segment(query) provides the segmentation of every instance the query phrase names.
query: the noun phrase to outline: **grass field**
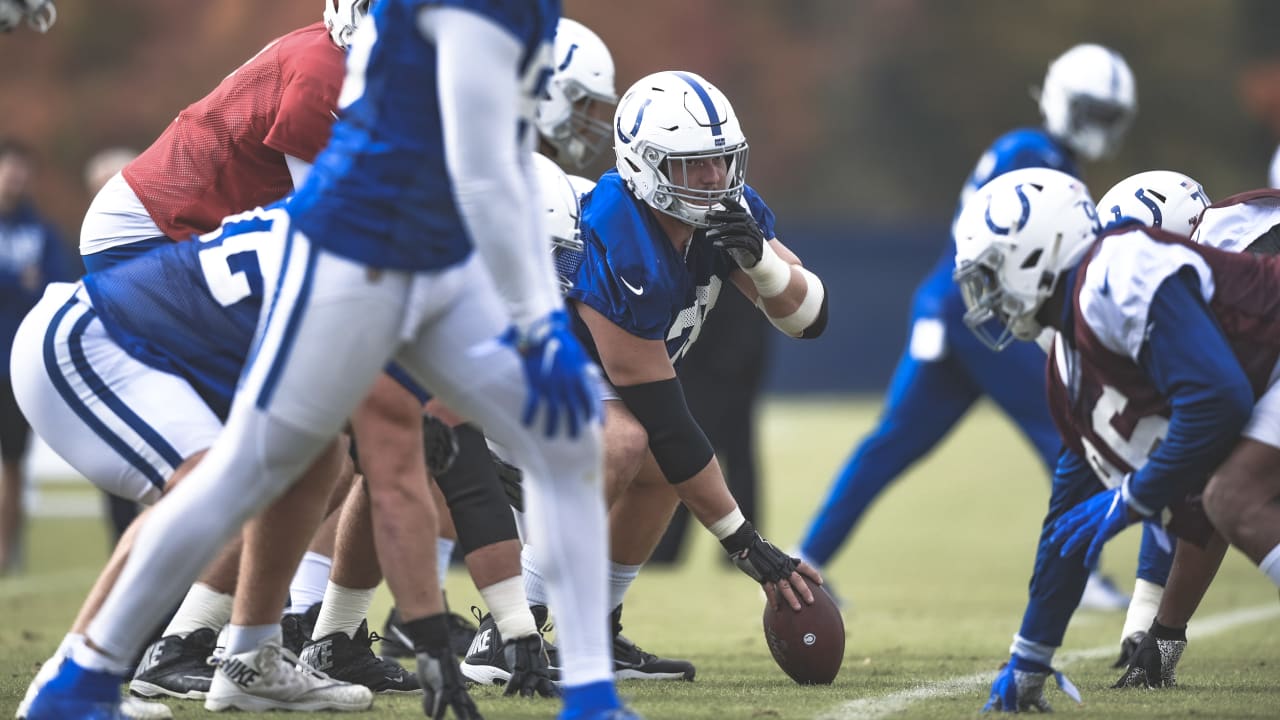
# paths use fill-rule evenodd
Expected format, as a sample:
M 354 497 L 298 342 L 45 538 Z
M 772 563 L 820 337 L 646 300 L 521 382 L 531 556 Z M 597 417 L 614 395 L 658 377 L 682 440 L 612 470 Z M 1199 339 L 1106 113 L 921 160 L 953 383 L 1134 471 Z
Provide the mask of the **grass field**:
M 757 718 L 843 720 L 886 717 L 951 718 L 975 716 L 1019 622 L 1048 484 L 1036 460 L 1009 424 L 991 408 L 981 407 L 928 459 L 887 493 L 827 575 L 846 600 L 847 647 L 843 669 L 832 687 L 797 687 L 773 664 L 759 628 L 764 598 L 751 582 L 719 561 L 720 549 L 704 532 L 698 534 L 681 569 L 645 571 L 627 598 L 626 634 L 648 650 L 693 660 L 699 670 L 696 683 L 624 683 L 620 690 L 647 719 Z M 1280 718 L 1280 605 L 1275 588 L 1243 556 L 1231 553 L 1192 627 L 1192 640 L 1179 668 L 1180 687 L 1166 691 L 1115 691 L 1107 688 L 1118 674 L 1108 666 L 1117 649 L 1122 613 L 1081 613 L 1075 618 L 1057 662 L 1084 692 L 1085 706 L 1076 707 L 1054 687 L 1046 695 L 1061 714 L 1099 718 Z M 105 554 L 103 528 L 98 521 L 42 519 L 33 523 L 27 576 L 0 580 L 0 711 L 9 717 L 36 666 L 57 644 Z M 877 407 L 873 401 L 783 401 L 767 403 L 762 431 L 767 489 L 766 535 L 782 547 L 793 544 L 851 444 L 871 426 Z M 557 710 L 553 702 L 505 699 L 497 688 L 478 688 L 473 693 L 486 718 L 546 718 Z M 1124 587 L 1130 587 L 1139 533 L 1130 529 L 1108 547 L 1103 566 Z M 422 717 L 416 698 L 380 698 L 364 717 Z M 464 574 L 453 571 L 449 585 L 451 604 L 461 612 L 478 598 Z M 197 702 L 173 702 L 178 719 L 206 715 Z M 372 613 L 377 628 L 391 599 L 381 590 Z

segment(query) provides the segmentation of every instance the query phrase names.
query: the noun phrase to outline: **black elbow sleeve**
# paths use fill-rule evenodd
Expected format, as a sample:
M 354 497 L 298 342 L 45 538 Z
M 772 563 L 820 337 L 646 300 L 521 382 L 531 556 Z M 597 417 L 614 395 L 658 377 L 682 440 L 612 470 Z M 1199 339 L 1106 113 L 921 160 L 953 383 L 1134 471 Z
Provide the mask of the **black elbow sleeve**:
M 688 409 L 679 380 L 671 379 L 616 388 L 619 397 L 648 433 L 649 447 L 669 483 L 678 484 L 691 478 L 707 466 L 715 455 L 710 443 Z

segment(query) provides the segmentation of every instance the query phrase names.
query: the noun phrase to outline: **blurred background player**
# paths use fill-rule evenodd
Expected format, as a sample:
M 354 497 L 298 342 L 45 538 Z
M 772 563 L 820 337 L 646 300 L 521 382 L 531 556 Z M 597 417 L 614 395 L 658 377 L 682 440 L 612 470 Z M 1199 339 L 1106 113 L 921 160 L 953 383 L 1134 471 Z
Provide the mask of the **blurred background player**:
M 42 33 L 47 32 L 55 23 L 57 16 L 56 8 L 52 0 L 0 0 L 0 32 L 10 32 L 25 21 L 32 28 Z
M 977 342 L 962 324 L 964 305 L 952 276 L 955 252 L 952 240 L 914 295 L 908 344 L 893 375 L 877 428 L 859 445 L 833 483 L 800 544 L 798 555 L 819 569 L 828 564 L 879 494 L 911 465 L 931 451 L 980 398 L 987 395 L 1014 421 L 1050 471 L 1061 445 L 1044 401 L 1044 352 L 1032 344 L 1019 344 L 997 355 Z M 1124 59 L 1114 50 L 1086 43 L 1070 49 L 1051 63 L 1037 96 L 1044 126 L 1014 130 L 998 138 L 980 159 L 961 192 L 960 204 L 993 178 L 1018 168 L 1045 167 L 1079 176 L 1078 160 L 1096 161 L 1116 152 L 1135 116 L 1137 105 L 1134 77 Z M 1129 600 L 1106 579 L 1095 574 L 1081 603 L 1097 609 L 1123 609 Z M 1150 557 L 1145 549 L 1139 574 L 1157 575 L 1161 585 L 1169 563 L 1168 556 Z
M 16 140 L 0 137 L 0 341 L 3 352 L 3 384 L 0 388 L 0 575 L 19 571 L 23 568 L 25 464 L 30 428 L 14 398 L 8 359 L 13 338 L 23 317 L 39 299 L 47 283 L 71 280 L 75 275 L 70 268 L 70 258 L 57 230 L 38 213 L 28 194 L 34 168 L 31 152 Z

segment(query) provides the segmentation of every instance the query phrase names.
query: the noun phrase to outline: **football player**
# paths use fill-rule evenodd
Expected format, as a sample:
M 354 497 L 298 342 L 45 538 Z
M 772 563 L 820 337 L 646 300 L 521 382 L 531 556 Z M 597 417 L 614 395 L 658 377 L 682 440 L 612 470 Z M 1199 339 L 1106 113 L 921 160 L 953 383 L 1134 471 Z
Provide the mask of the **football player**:
M 29 193 L 35 167 L 30 149 L 14 140 L 0 137 L 0 246 L 4 251 L 0 258 L 0 345 L 7 351 L 24 314 L 35 304 L 47 283 L 71 279 L 71 267 L 60 234 L 32 203 Z M 25 525 L 24 512 L 25 464 L 30 428 L 15 400 L 12 380 L 7 363 L 0 370 L 0 576 L 21 571 L 24 565 Z
M 1050 674 L 1078 701 L 1078 693 L 1052 666 L 1052 658 L 1103 544 L 1127 525 L 1146 519 L 1156 537 L 1167 539 L 1160 525 L 1169 509 L 1169 529 L 1182 540 L 1205 545 L 1213 530 L 1194 500 L 1212 474 L 1206 494 L 1232 473 L 1239 458 L 1256 464 L 1280 442 L 1271 423 L 1280 397 L 1271 380 L 1280 349 L 1275 328 L 1249 320 L 1275 316 L 1280 267 L 1273 261 L 1194 244 L 1172 233 L 1127 222 L 1099 235 L 1098 213 L 1085 187 L 1070 175 L 1049 169 L 1023 169 L 994 180 L 968 200 L 955 224 L 957 280 L 966 304 L 965 323 L 985 345 L 1001 350 L 1017 340 L 1034 341 L 1047 327 L 1056 331 L 1049 357 L 1049 406 L 1063 441 L 1025 613 L 1008 662 L 993 684 L 987 709 L 1010 711 L 1048 708 L 1042 689 Z M 1274 572 L 1260 553 L 1263 571 Z
M 963 304 L 953 279 L 954 243 L 950 244 L 914 294 L 908 344 L 895 370 L 877 427 L 857 447 L 837 477 L 799 545 L 798 555 L 819 569 L 828 564 L 879 494 L 911 465 L 929 453 L 983 395 L 989 396 L 1015 423 L 1051 470 L 1060 444 L 1043 401 L 1043 352 L 1033 345 L 1015 346 L 997 356 L 975 341 L 962 325 Z M 1080 161 L 1096 161 L 1118 150 L 1137 109 L 1134 78 L 1125 60 L 1115 51 L 1092 43 L 1073 47 L 1050 63 L 1038 98 L 1043 127 L 1017 129 L 998 138 L 979 160 L 961 192 L 960 203 L 993 178 L 1018 168 L 1047 167 L 1078 176 Z M 1124 608 L 1128 601 L 1105 577 L 1092 575 L 1084 605 L 1102 609 Z M 1138 575 L 1163 582 L 1169 560 L 1152 544 L 1145 545 Z
M 765 586 L 771 603 L 784 602 L 796 610 L 813 598 L 808 582 L 821 583 L 820 575 L 764 540 L 738 509 L 706 438 L 688 412 L 674 368 L 697 337 L 702 321 L 727 282 L 756 303 L 777 328 L 794 337 L 816 337 L 825 328 L 827 309 L 823 284 L 775 237 L 773 212 L 745 181 L 747 142 L 731 105 L 719 89 L 693 73 L 667 71 L 642 78 L 623 97 L 614 116 L 616 164 L 583 199 L 580 251 L 561 248 L 556 259 L 567 289 L 575 330 L 606 372 L 605 415 L 606 499 L 610 506 L 610 597 L 615 635 L 619 633 L 622 597 L 662 534 L 677 503 L 682 502 L 718 538 L 742 571 Z M 531 602 L 547 602 L 563 618 L 567 610 L 539 588 L 546 568 L 536 560 L 537 539 L 525 547 L 525 585 Z
M 461 2 L 444 7 L 413 0 L 381 0 L 357 30 L 333 139 L 290 204 L 287 253 L 262 321 L 255 353 L 242 379 L 226 428 L 198 468 L 155 510 L 122 574 L 121 584 L 148 587 L 147 598 L 112 592 L 88 632 L 88 656 L 65 662 L 57 678 L 39 693 L 32 707 L 114 707 L 112 662 L 135 649 L 137 630 L 148 623 L 151 609 L 178 594 L 191 573 L 243 519 L 286 488 L 336 431 L 392 354 L 455 410 L 478 421 L 529 469 L 533 533 L 555 570 L 552 594 L 581 611 L 563 617 L 559 627 L 566 717 L 620 716 L 603 625 L 579 619 L 604 616 L 604 512 L 599 493 L 600 456 L 598 411 L 589 362 L 568 329 L 547 255 L 538 241 L 539 215 L 528 198 L 529 178 L 515 128 L 530 125 L 532 101 L 549 72 L 549 47 L 560 8 L 553 2 L 497 8 L 488 3 Z M 442 600 L 437 612 L 416 622 L 424 638 L 416 648 L 428 714 L 477 715 L 451 659 Z M 253 652 L 231 657 L 250 669 L 261 659 Z M 202 507 L 223 507 L 223 513 L 200 513 Z
M 1280 191 L 1265 189 L 1238 194 L 1212 205 L 1199 183 L 1183 174 L 1168 171 L 1145 171 L 1119 182 L 1098 201 L 1099 214 L 1113 226 L 1129 221 L 1160 229 L 1221 250 L 1267 255 L 1280 253 Z M 1159 688 L 1176 685 L 1176 666 L 1186 646 L 1186 628 L 1220 565 L 1229 544 L 1219 531 L 1209 536 L 1203 546 L 1182 540 L 1177 541 L 1174 562 L 1166 588 L 1144 586 L 1140 579 L 1122 636 L 1129 652 L 1117 687 Z

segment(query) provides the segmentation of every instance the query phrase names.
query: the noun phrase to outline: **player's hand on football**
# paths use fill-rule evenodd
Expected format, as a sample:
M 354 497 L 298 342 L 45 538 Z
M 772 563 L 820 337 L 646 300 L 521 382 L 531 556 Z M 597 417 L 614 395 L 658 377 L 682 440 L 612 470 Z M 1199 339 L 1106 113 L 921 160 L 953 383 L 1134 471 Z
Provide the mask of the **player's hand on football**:
M 716 247 L 725 250 L 741 268 L 751 268 L 759 263 L 763 255 L 763 246 L 766 241 L 762 230 L 752 215 L 745 209 L 736 203 L 725 209 L 708 211 L 706 218 L 710 225 L 705 237 Z
M 735 566 L 758 583 L 762 584 L 771 607 L 776 609 L 780 598 L 795 611 L 801 610 L 804 604 L 814 603 L 813 592 L 805 578 L 819 586 L 823 581 L 818 571 L 797 558 L 791 557 L 760 536 L 750 522 L 745 522 L 735 533 L 721 541 Z
M 514 348 L 521 356 L 528 387 L 528 394 L 522 417 L 525 426 L 533 426 L 540 412 L 545 418 L 544 431 L 547 437 L 553 437 L 561 432 L 561 424 L 569 437 L 577 437 L 582 427 L 601 417 L 598 377 L 598 371 L 570 329 L 567 315 L 562 309 L 551 313 L 524 329 L 511 328 L 501 338 L 502 342 Z
M 560 690 L 554 679 L 545 645 L 540 635 L 535 633 L 532 635 L 508 641 L 504 644 L 503 652 L 507 665 L 511 670 L 511 675 L 505 687 L 504 695 L 509 696 L 518 695 L 524 697 L 542 696 L 552 698 L 560 696 Z
M 425 715 L 433 720 L 443 720 L 451 709 L 455 720 L 484 720 L 466 689 L 466 684 L 457 663 L 449 649 L 445 646 L 437 656 L 427 652 L 417 652 L 417 673 L 423 692 L 423 706 Z
M 1049 540 L 1050 547 L 1060 547 L 1060 556 L 1065 558 L 1084 550 L 1084 566 L 1091 569 L 1096 567 L 1104 544 L 1126 527 L 1137 520 L 1122 496 L 1121 489 L 1117 487 L 1094 495 L 1067 511 L 1054 522 Z

